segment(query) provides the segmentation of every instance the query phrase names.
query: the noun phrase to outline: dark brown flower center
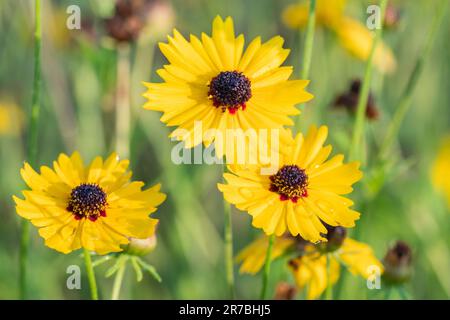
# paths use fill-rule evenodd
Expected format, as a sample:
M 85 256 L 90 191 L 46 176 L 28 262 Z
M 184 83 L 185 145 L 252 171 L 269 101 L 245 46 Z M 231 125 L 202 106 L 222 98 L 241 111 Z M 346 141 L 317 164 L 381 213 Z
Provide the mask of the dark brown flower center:
M 72 190 L 67 208 L 69 212 L 73 213 L 75 219 L 79 220 L 83 218 L 87 218 L 92 221 L 96 221 L 100 216 L 105 217 L 106 215 L 107 200 L 107 196 L 101 187 L 96 184 L 83 183 Z
M 277 173 L 271 176 L 270 177 L 271 183 L 270 187 L 270 191 L 275 192 L 279 194 L 282 201 L 289 200 L 296 203 L 300 197 L 307 197 L 308 178 L 304 170 L 295 165 L 286 165 L 279 169 Z
M 221 72 L 215 77 L 211 81 L 209 85 L 208 97 L 212 100 L 214 107 L 221 108 L 224 113 L 227 109 L 232 115 L 240 108 L 245 111 L 247 101 L 252 97 L 251 86 L 251 82 L 243 73 L 236 71 L 224 71 L 226 72 Z

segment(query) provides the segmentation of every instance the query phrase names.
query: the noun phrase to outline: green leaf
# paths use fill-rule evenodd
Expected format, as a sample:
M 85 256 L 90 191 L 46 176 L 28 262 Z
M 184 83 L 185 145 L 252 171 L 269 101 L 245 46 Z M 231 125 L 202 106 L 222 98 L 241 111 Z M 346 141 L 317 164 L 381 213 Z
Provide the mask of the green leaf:
M 138 282 L 142 281 L 143 277 L 143 273 L 142 272 L 141 267 L 138 262 L 139 258 L 135 257 L 132 257 L 131 259 L 131 263 L 135 271 L 137 280 Z
M 110 268 L 109 268 L 105 274 L 105 277 L 110 277 L 115 273 L 125 264 L 128 259 L 128 256 L 123 254 L 117 258 L 117 259 L 116 263 Z
M 157 272 L 155 268 L 153 266 L 146 263 L 142 260 L 141 259 L 137 260 L 142 267 L 147 271 L 151 274 L 150 275 L 154 277 L 158 282 L 162 282 L 162 280 L 160 276 Z

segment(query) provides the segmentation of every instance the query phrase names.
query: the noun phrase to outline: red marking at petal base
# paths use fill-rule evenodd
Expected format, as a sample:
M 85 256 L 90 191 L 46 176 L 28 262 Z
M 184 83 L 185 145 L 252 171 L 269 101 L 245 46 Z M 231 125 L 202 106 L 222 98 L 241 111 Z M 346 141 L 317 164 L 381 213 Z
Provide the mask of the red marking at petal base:
M 106 211 L 104 210 L 102 211 L 100 211 L 100 216 L 105 217 L 106 217 Z
M 297 202 L 299 198 L 298 197 L 295 197 L 291 198 L 291 200 L 293 203 L 297 203 Z
M 89 216 L 89 220 L 93 222 L 94 222 L 99 218 L 96 216 Z
M 245 103 L 244 102 L 241 106 L 242 110 L 244 111 L 246 108 L 247 107 Z
M 74 214 L 74 219 L 76 220 L 80 220 L 84 217 L 83 216 Z
M 290 198 L 284 195 L 280 195 L 280 197 L 279 197 L 281 201 L 285 201 L 289 199 Z
M 308 191 L 306 190 L 304 190 L 301 196 L 304 197 L 308 197 Z
M 236 108 L 228 108 L 229 113 L 232 115 L 236 114 L 236 113 L 238 109 Z

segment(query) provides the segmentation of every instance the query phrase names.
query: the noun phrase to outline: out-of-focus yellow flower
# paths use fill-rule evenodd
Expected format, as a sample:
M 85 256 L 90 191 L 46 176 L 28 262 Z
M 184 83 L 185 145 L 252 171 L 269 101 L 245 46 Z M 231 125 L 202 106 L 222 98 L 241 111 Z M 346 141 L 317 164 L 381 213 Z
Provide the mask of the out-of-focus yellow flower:
M 241 251 L 236 258 L 236 263 L 242 263 L 240 268 L 240 272 L 243 273 L 256 274 L 264 266 L 265 260 L 269 239 L 268 237 L 264 236 L 259 238 L 253 242 L 248 246 Z M 293 237 L 276 237 L 273 246 L 271 258 L 272 261 L 279 257 L 288 250 L 288 248 L 294 245 L 296 241 Z
M 68 253 L 81 247 L 100 254 L 123 251 L 121 245 L 128 244 L 131 238 L 146 239 L 154 234 L 158 220 L 149 216 L 166 198 L 165 194 L 159 192 L 160 188 L 158 184 L 146 190 L 141 190 L 145 183 L 137 181 L 130 182 L 132 173 L 128 170 L 129 160 L 119 160 L 117 154 L 114 153 L 104 161 L 101 157 L 96 157 L 89 166 L 85 166 L 80 155 L 76 151 L 70 157 L 64 154 L 60 155 L 53 165 L 53 169 L 42 166 L 39 174 L 26 162 L 21 172 L 22 177 L 31 190 L 23 190 L 24 199 L 13 197 L 18 215 L 28 220 L 39 229 L 40 236 L 45 239 L 45 244 L 49 247 L 63 253 Z
M 372 274 L 370 273 L 372 266 L 376 266 L 382 273 L 383 269 L 382 263 L 375 257 L 371 248 L 366 244 L 358 242 L 352 239 L 347 238 L 343 242 L 342 246 L 334 252 L 328 253 L 330 260 L 330 276 L 331 284 L 336 283 L 339 278 L 340 272 L 340 264 L 346 267 L 352 274 L 361 276 L 366 279 Z M 306 249 L 306 253 L 302 256 L 290 261 L 290 267 L 295 279 L 297 285 L 300 289 L 307 288 L 307 299 L 317 299 L 325 290 L 327 286 L 327 255 L 310 244 Z
M 316 7 L 316 22 L 318 26 L 323 26 L 332 31 L 337 35 L 340 40 L 341 45 L 351 54 L 357 58 L 364 61 L 368 59 L 373 42 L 373 34 L 365 25 L 358 21 L 344 15 L 345 0 L 318 0 Z M 287 7 L 283 13 L 283 20 L 286 25 L 291 28 L 303 28 L 307 23 L 309 7 L 308 3 L 302 3 Z M 382 42 L 380 42 L 375 53 L 374 60 L 375 66 L 383 73 L 392 73 L 396 68 L 396 61 L 392 52 L 388 46 Z
M 19 134 L 22 128 L 23 124 L 23 113 L 21 109 L 16 105 L 12 103 L 8 102 L 0 102 L 0 135 L 7 136 L 14 136 Z
M 383 265 L 374 255 L 373 251 L 367 244 L 361 243 L 346 237 L 346 229 L 341 227 L 333 227 L 327 225 L 328 232 L 326 236 L 328 241 L 317 244 L 312 244 L 299 237 L 294 237 L 287 235 L 275 238 L 272 254 L 272 260 L 285 256 L 291 256 L 295 254 L 295 258 L 289 261 L 289 267 L 299 289 L 307 289 L 307 299 L 316 299 L 324 292 L 327 286 L 327 256 L 330 256 L 330 276 L 331 284 L 335 284 L 339 278 L 341 264 L 353 274 L 368 279 L 372 274 L 374 266 L 381 272 L 383 272 Z M 237 256 L 236 261 L 242 264 L 239 272 L 244 273 L 254 274 L 261 270 L 264 264 L 268 245 L 268 237 L 261 237 L 242 250 Z
M 434 163 L 432 170 L 432 180 L 435 188 L 442 192 L 445 196 L 450 208 L 450 136 L 445 138 L 439 151 Z
M 318 0 L 316 3 L 316 21 L 317 25 L 333 28 L 338 24 L 343 15 L 346 2 L 346 0 Z M 309 1 L 296 4 L 293 4 L 289 6 L 283 11 L 282 16 L 283 21 L 288 27 L 293 29 L 305 27 L 307 23 L 309 10 Z
M 350 18 L 344 18 L 339 22 L 339 27 L 335 30 L 340 39 L 342 46 L 350 53 L 359 59 L 366 61 L 369 57 L 373 41 L 373 34 L 369 29 L 358 21 Z M 396 68 L 396 60 L 390 48 L 386 46 L 387 45 L 380 41 L 375 51 L 373 61 L 376 67 L 383 73 L 392 73 Z

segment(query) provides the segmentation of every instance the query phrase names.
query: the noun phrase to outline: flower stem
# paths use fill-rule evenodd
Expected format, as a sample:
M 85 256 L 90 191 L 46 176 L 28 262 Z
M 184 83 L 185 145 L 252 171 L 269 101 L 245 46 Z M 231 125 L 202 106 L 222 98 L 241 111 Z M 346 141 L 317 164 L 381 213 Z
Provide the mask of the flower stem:
M 333 298 L 333 287 L 331 279 L 331 256 L 332 255 L 328 254 L 326 256 L 326 271 L 327 281 L 327 285 L 325 293 L 325 299 L 328 300 L 332 300 Z
M 233 241 L 232 226 L 231 207 L 229 203 L 224 199 L 224 225 L 225 247 L 225 254 L 226 280 L 230 299 L 234 299 L 235 290 L 234 289 L 234 280 L 233 257 Z M 226 165 L 224 162 L 223 167 L 223 173 L 226 173 Z
M 382 24 L 379 29 L 376 30 L 370 53 L 366 65 L 364 77 L 360 94 L 357 106 L 356 117 L 354 124 L 352 138 L 349 151 L 349 159 L 352 160 L 359 159 L 361 154 L 361 143 L 365 134 L 365 113 L 369 94 L 373 67 L 373 59 L 379 42 L 382 36 Z M 385 10 L 387 5 L 387 0 L 381 0 L 380 7 L 381 16 L 380 21 L 384 21 Z
M 84 249 L 84 255 L 85 265 L 89 283 L 91 294 L 91 299 L 94 300 L 98 300 L 98 294 L 96 281 L 90 253 L 87 249 Z
M 397 135 L 399 131 L 404 118 L 411 106 L 412 97 L 413 93 L 423 69 L 426 60 L 427 60 L 436 37 L 437 33 L 442 22 L 449 2 L 448 0 L 442 0 L 441 4 L 438 8 L 434 17 L 431 29 L 428 35 L 428 40 L 421 53 L 419 58 L 416 63 L 408 82 L 403 92 L 399 103 L 392 120 L 388 127 L 386 136 L 380 148 L 380 159 L 382 160 L 386 159 Z
M 313 46 L 314 42 L 315 20 L 316 4 L 316 0 L 310 0 L 308 19 L 306 30 L 306 33 L 304 39 L 304 43 L 301 69 L 301 73 L 300 77 L 305 80 L 309 78 Z M 299 117 L 297 117 L 296 125 L 297 129 L 299 125 Z M 302 106 L 300 104 L 300 109 Z
M 114 281 L 112 295 L 111 299 L 114 300 L 118 300 L 119 298 L 121 288 L 124 275 L 126 267 L 126 263 L 122 263 L 122 265 L 121 265 L 116 273 Z
M 272 259 L 271 259 L 274 240 L 276 235 L 272 235 L 269 237 L 269 241 L 266 254 L 262 281 L 262 285 L 261 294 L 260 296 L 261 300 L 265 300 L 267 296 L 268 281 L 269 279 L 270 274 L 270 270 Z
M 41 40 L 42 36 L 41 21 L 41 0 L 35 0 L 35 21 L 34 44 L 34 75 L 33 84 L 32 103 L 29 124 L 27 156 L 29 162 L 33 167 L 36 163 L 37 159 L 38 124 L 40 109 L 40 98 L 41 76 Z M 30 226 L 28 220 L 22 220 L 21 227 L 20 257 L 19 276 L 20 299 L 26 299 L 27 289 L 27 273 L 28 251 L 30 235 Z
M 130 98 L 130 46 L 127 42 L 122 44 L 118 44 L 117 49 L 118 56 L 117 65 L 117 74 L 116 105 L 116 150 L 121 157 L 125 158 L 129 158 L 130 138 L 130 123 L 131 119 Z

